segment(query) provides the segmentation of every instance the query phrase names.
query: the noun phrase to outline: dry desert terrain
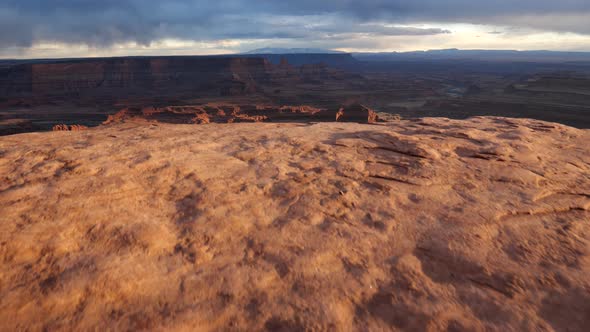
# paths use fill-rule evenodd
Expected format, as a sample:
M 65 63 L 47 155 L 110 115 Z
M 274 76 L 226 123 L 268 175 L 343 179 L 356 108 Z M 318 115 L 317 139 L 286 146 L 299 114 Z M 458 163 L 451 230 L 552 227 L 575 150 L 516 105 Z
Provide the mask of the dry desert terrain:
M 130 121 L 77 132 L 33 133 L 0 137 L 0 331 L 118 330 L 235 331 L 381 331 L 585 331 L 590 324 L 590 131 L 536 120 L 478 117 L 465 120 L 429 118 L 371 125 L 351 123 L 259 123 L 183 125 Z

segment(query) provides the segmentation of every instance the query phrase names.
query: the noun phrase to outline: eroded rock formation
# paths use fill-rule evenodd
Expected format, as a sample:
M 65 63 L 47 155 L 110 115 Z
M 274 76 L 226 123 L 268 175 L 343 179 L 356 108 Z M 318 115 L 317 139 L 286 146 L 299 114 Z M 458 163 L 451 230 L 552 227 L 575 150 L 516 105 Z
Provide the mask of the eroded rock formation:
M 590 322 L 590 132 L 539 121 L 498 118 L 474 118 L 467 120 L 428 119 L 373 125 L 349 123 L 287 124 L 266 123 L 206 126 L 127 122 L 76 133 L 25 134 L 0 138 L 0 321 L 4 330 L 348 330 L 463 330 L 584 331 Z
M 61 125 L 57 125 L 53 126 L 52 131 L 77 131 L 88 130 L 88 127 L 83 125 L 73 125 L 59 124 Z
M 249 122 L 265 122 L 269 121 L 282 122 L 348 122 L 371 123 L 378 122 L 379 118 L 374 111 L 362 105 L 357 104 L 341 107 L 338 111 L 313 107 L 304 105 L 294 106 L 251 105 L 221 104 L 209 103 L 211 104 L 186 106 L 152 107 L 132 107 L 126 108 L 111 116 L 104 122 L 105 125 L 132 120 L 146 120 L 156 122 L 194 124 Z

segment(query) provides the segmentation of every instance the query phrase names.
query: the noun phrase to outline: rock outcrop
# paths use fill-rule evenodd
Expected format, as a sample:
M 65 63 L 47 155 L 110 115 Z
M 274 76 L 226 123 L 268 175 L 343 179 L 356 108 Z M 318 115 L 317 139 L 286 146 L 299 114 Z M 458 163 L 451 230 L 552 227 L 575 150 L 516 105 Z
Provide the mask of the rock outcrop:
M 295 106 L 250 105 L 222 104 L 211 103 L 202 105 L 177 106 L 161 107 L 131 107 L 123 109 L 117 113 L 108 117 L 104 124 L 107 125 L 132 120 L 146 120 L 154 122 L 188 124 L 228 123 L 241 122 L 265 122 L 269 121 L 280 122 L 345 122 L 374 123 L 379 121 L 379 117 L 373 110 L 358 104 L 342 107 L 337 111 L 333 109 L 326 109 L 303 105 Z
M 590 324 L 590 132 L 542 121 L 479 117 L 467 120 L 425 119 L 373 125 L 350 123 L 287 124 L 267 123 L 199 126 L 127 122 L 74 133 L 53 132 L 0 137 L 0 329 L 9 331 L 32 330 L 241 330 L 245 331 L 388 330 L 438 331 L 459 330 L 584 331 Z
M 83 125 L 73 125 L 59 124 L 61 125 L 57 125 L 53 126 L 52 131 L 77 131 L 88 130 L 88 127 Z

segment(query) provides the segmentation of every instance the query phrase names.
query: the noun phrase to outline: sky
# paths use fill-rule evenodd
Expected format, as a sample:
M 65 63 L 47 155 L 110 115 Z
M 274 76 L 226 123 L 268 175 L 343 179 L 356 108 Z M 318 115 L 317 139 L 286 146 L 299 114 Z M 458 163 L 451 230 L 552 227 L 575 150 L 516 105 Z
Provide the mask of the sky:
M 263 47 L 323 48 L 354 52 L 384 52 L 455 48 L 466 49 L 496 49 L 590 51 L 590 0 L 296 0 L 167 0 L 0 0 L 0 58 L 86 57 L 90 56 L 222 54 L 242 52 Z

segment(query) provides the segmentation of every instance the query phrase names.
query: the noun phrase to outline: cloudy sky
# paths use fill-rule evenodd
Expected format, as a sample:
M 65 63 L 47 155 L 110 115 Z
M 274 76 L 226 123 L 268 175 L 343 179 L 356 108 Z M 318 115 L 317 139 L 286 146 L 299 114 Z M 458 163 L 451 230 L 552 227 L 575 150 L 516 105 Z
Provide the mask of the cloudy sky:
M 263 47 L 301 47 L 328 48 L 349 51 L 401 51 L 451 48 L 474 49 L 534 49 L 590 51 L 590 0 L 296 0 L 167 0 L 0 0 L 0 58 L 96 56 L 171 54 L 210 54 L 233 53 Z

